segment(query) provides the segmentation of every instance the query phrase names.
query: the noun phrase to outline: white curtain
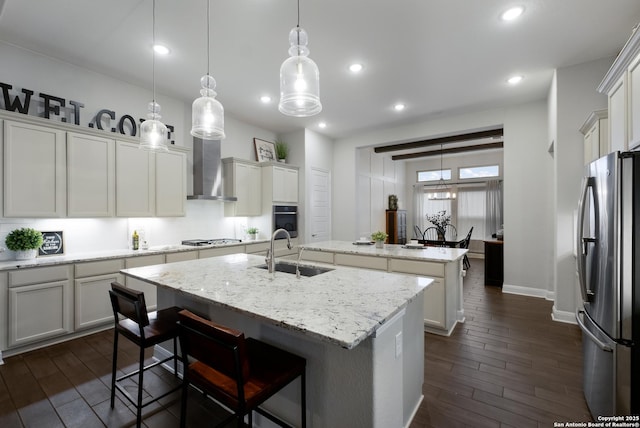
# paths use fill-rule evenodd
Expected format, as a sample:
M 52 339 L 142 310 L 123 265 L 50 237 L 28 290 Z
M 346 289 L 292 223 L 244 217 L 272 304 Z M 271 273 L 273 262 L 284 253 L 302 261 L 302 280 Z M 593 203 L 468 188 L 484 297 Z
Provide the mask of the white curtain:
M 486 222 L 485 224 L 487 236 L 495 234 L 498 230 L 503 228 L 503 207 L 502 182 L 498 180 L 489 180 L 486 184 Z
M 458 224 L 456 225 L 458 232 L 458 236 L 465 237 L 473 226 L 472 239 L 484 239 L 485 235 L 485 189 L 482 187 L 458 187 Z
M 426 213 L 424 211 L 424 203 L 423 201 L 425 192 L 424 191 L 424 186 L 420 185 L 413 185 L 413 203 L 414 211 L 413 216 L 414 231 L 409 231 L 413 233 L 408 233 L 408 235 L 417 237 L 417 239 L 422 239 L 422 236 L 417 236 L 416 225 L 422 233 L 424 230 L 425 217 Z

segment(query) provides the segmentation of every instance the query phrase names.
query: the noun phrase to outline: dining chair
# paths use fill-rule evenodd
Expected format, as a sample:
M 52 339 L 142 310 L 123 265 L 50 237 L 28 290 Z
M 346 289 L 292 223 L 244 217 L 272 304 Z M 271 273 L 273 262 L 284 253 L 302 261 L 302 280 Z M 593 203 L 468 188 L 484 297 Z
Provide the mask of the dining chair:
M 438 240 L 438 233 L 437 228 L 432 226 L 426 229 L 425 230 L 423 234 L 423 239 L 433 241 Z
M 248 414 L 248 426 L 252 427 L 252 415 L 254 410 L 282 427 L 291 426 L 259 406 L 299 376 L 301 383 L 301 426 L 306 428 L 306 377 L 305 373 L 306 359 L 253 338 L 245 338 L 243 332 L 214 323 L 187 310 L 183 310 L 178 314 L 179 320 L 178 325 L 184 368 L 181 406 L 180 427 L 185 428 L 187 416 L 187 402 L 189 385 L 193 385 L 222 404 L 234 413 L 215 427 L 224 426 L 235 417 L 238 427 L 244 427 L 244 416 Z
M 136 426 L 141 427 L 142 409 L 148 405 L 180 389 L 181 383 L 158 396 L 152 397 L 143 404 L 143 377 L 145 371 L 171 360 L 174 362 L 174 372 L 177 377 L 177 362 L 179 358 L 177 347 L 178 327 L 177 329 L 178 313 L 182 308 L 174 307 L 148 313 L 143 292 L 128 288 L 117 282 L 112 282 L 109 293 L 115 320 L 112 366 L 110 407 L 114 409 L 115 394 L 116 388 L 136 409 Z M 118 348 L 118 341 L 120 334 L 138 346 L 139 350 L 139 356 L 138 369 L 116 379 Z M 144 355 L 145 349 L 168 340 L 173 340 L 173 355 L 144 367 Z M 135 399 L 119 382 L 138 375 L 137 395 Z
M 468 249 L 470 244 L 470 241 L 473 229 L 473 225 L 470 229 L 461 246 L 461 248 Z M 467 254 L 465 254 L 463 258 L 463 267 L 466 271 L 467 270 L 471 267 L 470 262 L 467 256 Z
M 449 224 L 445 226 L 445 240 L 450 241 L 455 241 L 457 238 L 457 232 L 456 227 L 451 224 Z

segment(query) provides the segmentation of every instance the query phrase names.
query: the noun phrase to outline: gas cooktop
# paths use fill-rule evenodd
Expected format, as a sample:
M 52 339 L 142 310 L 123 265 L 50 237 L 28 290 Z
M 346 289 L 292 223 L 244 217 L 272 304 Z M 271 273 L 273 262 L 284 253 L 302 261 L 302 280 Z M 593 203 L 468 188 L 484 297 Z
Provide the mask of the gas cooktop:
M 199 239 L 183 240 L 181 245 L 195 246 L 218 245 L 228 244 L 235 243 L 239 243 L 243 241 L 241 239 L 223 238 L 217 239 Z

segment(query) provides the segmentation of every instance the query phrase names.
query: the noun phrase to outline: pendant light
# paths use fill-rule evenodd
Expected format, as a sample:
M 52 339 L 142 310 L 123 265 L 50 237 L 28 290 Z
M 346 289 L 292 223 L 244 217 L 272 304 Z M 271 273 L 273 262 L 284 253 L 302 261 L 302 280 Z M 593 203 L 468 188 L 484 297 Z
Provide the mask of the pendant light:
M 140 126 L 140 148 L 143 149 L 157 151 L 169 151 L 166 144 L 167 134 L 167 127 L 159 120 L 161 117 L 160 112 L 161 108 L 155 99 L 155 50 L 152 50 L 152 75 L 153 99 L 148 105 L 147 119 Z M 155 46 L 155 0 L 153 0 L 152 25 L 152 30 L 153 46 Z
M 225 138 L 224 127 L 224 111 L 223 107 L 219 101 L 215 99 L 216 93 L 215 91 L 216 83 L 215 79 L 209 74 L 210 64 L 210 0 L 207 0 L 207 74 L 201 78 L 200 83 L 203 88 L 199 91 L 202 96 L 193 101 L 192 107 L 192 124 L 191 135 L 205 140 L 220 140 Z
M 300 27 L 300 9 L 298 0 L 298 19 L 297 26 L 290 31 L 289 36 L 290 47 L 288 51 L 290 57 L 284 61 L 280 69 L 280 94 L 279 111 L 285 115 L 297 117 L 308 117 L 319 113 L 322 109 L 319 94 L 319 70 L 314 61 L 309 58 L 308 39 L 306 31 Z
M 451 192 L 444 180 L 443 175 L 443 147 L 441 142 L 440 157 L 440 178 L 437 185 L 435 187 L 434 192 L 428 194 L 428 200 L 451 200 L 456 198 L 456 193 Z

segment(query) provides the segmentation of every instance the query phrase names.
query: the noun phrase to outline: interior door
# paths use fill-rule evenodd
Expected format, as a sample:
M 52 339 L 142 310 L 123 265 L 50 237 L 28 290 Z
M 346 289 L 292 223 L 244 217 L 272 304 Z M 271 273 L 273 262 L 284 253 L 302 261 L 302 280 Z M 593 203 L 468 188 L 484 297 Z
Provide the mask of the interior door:
M 331 182 L 330 171 L 311 167 L 309 211 L 309 219 L 310 223 L 306 242 L 317 242 L 331 240 Z

